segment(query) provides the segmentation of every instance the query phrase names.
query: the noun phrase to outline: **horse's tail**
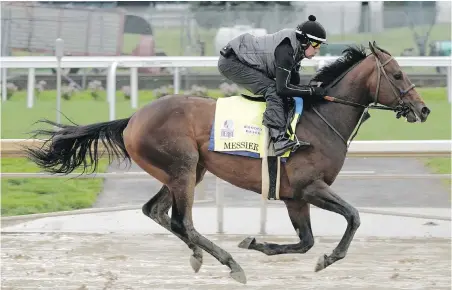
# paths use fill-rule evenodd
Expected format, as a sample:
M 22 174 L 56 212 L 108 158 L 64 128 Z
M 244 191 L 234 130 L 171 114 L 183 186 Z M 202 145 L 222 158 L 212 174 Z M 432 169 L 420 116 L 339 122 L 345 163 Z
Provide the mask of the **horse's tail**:
M 91 167 L 93 172 L 97 169 L 99 158 L 99 140 L 101 141 L 111 163 L 112 157 L 121 158 L 130 162 L 130 157 L 125 147 L 123 136 L 123 132 L 131 118 L 126 118 L 112 121 L 92 124 L 83 126 L 73 125 L 63 125 L 47 120 L 41 120 L 40 122 L 49 124 L 58 128 L 58 130 L 45 130 L 43 129 L 34 131 L 35 136 L 42 135 L 50 136 L 40 148 L 26 148 L 27 158 L 35 163 L 41 168 L 48 172 L 52 173 L 69 174 L 81 165 L 83 165 L 83 174 L 88 167 Z

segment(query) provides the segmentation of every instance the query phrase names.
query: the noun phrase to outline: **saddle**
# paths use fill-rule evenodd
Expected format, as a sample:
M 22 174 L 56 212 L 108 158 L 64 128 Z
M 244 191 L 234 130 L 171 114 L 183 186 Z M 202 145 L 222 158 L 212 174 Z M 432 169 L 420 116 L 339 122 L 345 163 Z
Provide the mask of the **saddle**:
M 289 98 L 285 105 L 286 105 L 285 111 L 286 115 L 286 122 L 285 131 L 290 131 L 288 132 L 292 135 L 294 133 L 293 130 L 290 125 L 293 119 L 295 112 L 295 102 L 293 98 Z M 252 101 L 261 102 L 265 102 L 265 98 L 261 95 L 253 95 L 241 94 L 241 96 L 248 100 Z
M 221 153 L 260 159 L 262 160 L 262 190 L 261 194 L 264 199 L 279 199 L 280 164 L 286 162 L 292 152 L 291 150 L 286 151 L 282 156 L 275 156 L 274 147 L 267 127 L 262 124 L 263 118 L 263 114 L 266 108 L 266 103 L 263 96 L 242 94 L 239 96 L 233 96 L 225 98 L 218 98 L 216 106 L 215 117 L 212 126 L 208 150 Z M 294 132 L 302 114 L 303 106 L 303 98 L 293 98 L 288 102 L 286 110 L 287 116 L 286 130 L 291 140 L 297 140 Z

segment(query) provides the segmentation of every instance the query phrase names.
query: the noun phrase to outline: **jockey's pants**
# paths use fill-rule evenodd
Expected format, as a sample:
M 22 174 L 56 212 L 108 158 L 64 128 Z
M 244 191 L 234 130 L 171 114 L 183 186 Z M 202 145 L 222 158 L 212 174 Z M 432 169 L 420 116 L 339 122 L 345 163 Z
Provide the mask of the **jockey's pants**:
M 263 117 L 263 124 L 268 127 L 276 129 L 280 131 L 285 131 L 287 119 L 285 106 L 286 106 L 285 99 L 280 97 L 276 94 L 276 82 L 261 72 L 239 61 L 235 55 L 231 55 L 227 59 L 220 55 L 218 66 L 219 71 L 223 76 L 246 89 L 256 95 L 261 95 L 266 99 L 267 107 Z

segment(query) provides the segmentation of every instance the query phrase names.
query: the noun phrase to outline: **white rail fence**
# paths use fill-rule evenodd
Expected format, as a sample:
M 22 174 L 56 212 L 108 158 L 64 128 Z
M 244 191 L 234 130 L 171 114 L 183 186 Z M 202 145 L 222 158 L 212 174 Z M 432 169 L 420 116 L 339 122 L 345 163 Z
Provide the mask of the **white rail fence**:
M 362 156 L 373 157 L 429 157 L 434 156 L 451 157 L 452 140 L 418 140 L 398 141 L 392 140 L 390 141 L 356 141 L 351 144 L 348 155 L 350 157 Z M 52 175 L 44 173 L 2 173 L 0 178 L 70 178 L 74 177 L 83 178 L 153 178 L 144 172 L 136 172 L 114 173 L 99 173 L 86 175 L 82 175 L 75 173 L 64 176 L 58 175 Z M 452 177 L 448 174 L 402 174 L 398 173 L 390 174 L 384 174 L 373 171 L 341 171 L 338 178 L 365 179 L 363 178 L 376 179 L 449 179 Z M 95 208 L 56 213 L 41 214 L 13 217 L 6 217 L 1 219 L 6 221 L 17 220 L 25 221 L 25 220 L 51 216 L 70 215 L 127 210 L 132 210 L 141 209 L 142 205 L 132 205 L 132 206 L 108 208 Z M 215 199 L 217 211 L 217 233 L 223 233 L 224 209 L 224 195 L 222 187 L 223 180 L 216 178 L 216 186 Z M 449 217 L 434 216 L 366 209 L 359 209 L 361 212 L 366 213 L 398 216 L 451 221 Z M 27 143 L 32 144 L 40 141 L 34 140 L 12 139 L 2 139 L 1 143 L 2 156 L 4 151 L 9 152 L 16 151 L 15 156 L 20 156 L 20 147 L 17 145 L 23 145 Z M 267 206 L 269 202 L 279 202 L 277 201 L 269 201 L 262 199 L 260 213 L 260 234 L 266 234 L 267 210 Z M 205 197 L 205 190 L 202 182 L 198 189 L 200 195 Z
M 134 57 L 130 56 L 110 57 L 87 57 L 65 56 L 61 58 L 49 56 L 26 56 L 22 57 L 1 57 L 0 59 L 2 70 L 2 100 L 6 102 L 6 77 L 8 68 L 28 68 L 27 107 L 29 108 L 33 107 L 35 82 L 35 68 L 71 68 L 75 67 L 82 68 L 108 68 L 107 83 L 107 99 L 109 106 L 109 120 L 115 119 L 116 113 L 115 103 L 116 95 L 116 71 L 118 67 L 126 68 L 130 68 L 131 100 L 131 104 L 132 108 L 137 108 L 138 104 L 138 78 L 137 69 L 140 67 L 160 67 L 173 68 L 174 80 L 173 78 L 174 90 L 176 94 L 180 92 L 180 68 L 187 67 L 217 67 L 218 57 Z M 451 71 L 452 61 L 452 56 L 437 56 L 433 57 L 394 57 L 401 67 L 413 66 L 422 67 L 448 67 L 447 77 L 448 97 L 449 102 L 452 102 L 452 75 Z M 336 59 L 338 57 L 315 57 L 314 59 L 308 60 L 303 60 L 303 66 L 318 66 Z M 57 93 L 57 104 L 61 94 Z

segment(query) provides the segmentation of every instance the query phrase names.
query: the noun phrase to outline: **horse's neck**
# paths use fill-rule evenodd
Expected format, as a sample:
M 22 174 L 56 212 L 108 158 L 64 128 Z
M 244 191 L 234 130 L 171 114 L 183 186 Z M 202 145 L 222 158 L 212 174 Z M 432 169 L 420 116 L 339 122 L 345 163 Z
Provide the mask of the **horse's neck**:
M 365 108 L 360 108 L 348 105 L 330 102 L 316 107 L 321 115 L 347 140 L 350 138 Z M 367 105 L 369 93 L 367 86 L 367 78 L 366 74 L 358 74 L 351 72 L 343 78 L 338 84 L 329 91 L 329 94 L 334 97 L 360 104 Z

